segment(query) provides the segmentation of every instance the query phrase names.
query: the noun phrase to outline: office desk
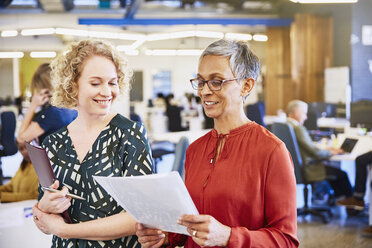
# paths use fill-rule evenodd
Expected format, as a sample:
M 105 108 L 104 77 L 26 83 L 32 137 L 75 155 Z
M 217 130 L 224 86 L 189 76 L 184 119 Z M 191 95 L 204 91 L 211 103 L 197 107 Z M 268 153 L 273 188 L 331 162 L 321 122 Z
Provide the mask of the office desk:
M 34 223 L 32 218 L 31 211 L 32 206 L 36 203 L 36 200 L 30 200 L 28 201 L 24 201 L 12 203 L 0 203 L 0 216 L 6 214 L 7 216 L 10 211 L 15 210 L 14 213 L 19 213 L 23 216 L 16 214 L 18 216 L 9 216 L 11 220 L 8 226 L 3 227 L 3 223 L 1 223 L 0 232 L 0 247 L 7 248 L 12 248 L 27 247 L 31 248 L 36 247 L 50 247 L 52 240 L 52 235 L 47 235 L 43 233 L 38 229 Z
M 338 144 L 342 144 L 345 138 L 355 138 L 359 140 L 350 154 L 335 155 L 331 157 L 331 160 L 340 161 L 341 163 L 341 169 L 347 172 L 351 184 L 354 186 L 355 182 L 355 160 L 359 155 L 363 154 L 372 150 L 372 136 L 361 136 L 353 134 L 339 134 L 337 138 L 338 138 Z M 370 166 L 369 171 L 369 178 L 367 181 L 366 194 L 365 198 L 369 199 L 369 225 L 372 226 L 372 192 L 371 188 L 372 178 L 372 169 Z

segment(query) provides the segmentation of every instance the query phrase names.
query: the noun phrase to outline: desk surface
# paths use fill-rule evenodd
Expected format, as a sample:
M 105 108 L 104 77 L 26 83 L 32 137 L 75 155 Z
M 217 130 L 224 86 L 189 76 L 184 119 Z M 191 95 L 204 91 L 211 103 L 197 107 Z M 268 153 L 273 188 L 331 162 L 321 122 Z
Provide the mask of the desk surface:
M 27 201 L 24 201 L 12 203 L 0 203 L 0 215 L 6 213 L 10 210 L 19 208 L 23 208 L 24 214 L 22 212 L 23 218 L 18 219 L 17 223 L 12 223 L 12 225 L 0 227 L 0 247 L 9 248 L 30 247 L 28 248 L 39 247 L 50 247 L 51 245 L 52 235 L 47 235 L 41 232 L 36 226 L 33 221 L 30 208 L 36 203 L 36 200 L 31 200 Z M 25 216 L 28 215 L 28 217 Z

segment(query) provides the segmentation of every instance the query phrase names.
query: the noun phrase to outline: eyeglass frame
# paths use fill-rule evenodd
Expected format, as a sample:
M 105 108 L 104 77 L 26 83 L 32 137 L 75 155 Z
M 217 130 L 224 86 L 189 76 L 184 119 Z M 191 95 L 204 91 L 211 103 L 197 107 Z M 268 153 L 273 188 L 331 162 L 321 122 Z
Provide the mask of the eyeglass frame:
M 222 87 L 223 83 L 232 81 L 246 79 L 245 77 L 240 77 L 242 78 L 237 78 L 221 80 L 204 80 L 196 78 L 192 79 L 190 79 L 190 83 L 191 83 L 193 89 L 196 90 L 202 90 L 204 88 L 205 84 L 207 84 L 209 89 L 214 92 L 214 91 L 218 91 L 222 90 Z M 219 83 L 219 89 L 217 90 L 212 90 L 209 84 L 213 81 L 218 81 Z M 196 80 L 200 82 L 201 80 L 203 83 L 203 87 L 201 88 L 195 88 L 193 84 L 193 81 L 197 81 Z

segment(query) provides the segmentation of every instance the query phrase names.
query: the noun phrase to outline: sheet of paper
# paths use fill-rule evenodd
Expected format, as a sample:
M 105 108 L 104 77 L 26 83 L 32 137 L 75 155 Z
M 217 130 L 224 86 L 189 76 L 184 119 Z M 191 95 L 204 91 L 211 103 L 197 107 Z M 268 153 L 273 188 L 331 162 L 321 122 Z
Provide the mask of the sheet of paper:
M 171 232 L 189 235 L 185 227 L 177 224 L 177 218 L 183 214 L 199 214 L 178 172 L 170 172 L 172 173 L 156 174 L 143 176 L 125 177 L 102 177 L 94 176 L 94 179 L 127 211 L 139 222 L 148 227 L 156 228 Z

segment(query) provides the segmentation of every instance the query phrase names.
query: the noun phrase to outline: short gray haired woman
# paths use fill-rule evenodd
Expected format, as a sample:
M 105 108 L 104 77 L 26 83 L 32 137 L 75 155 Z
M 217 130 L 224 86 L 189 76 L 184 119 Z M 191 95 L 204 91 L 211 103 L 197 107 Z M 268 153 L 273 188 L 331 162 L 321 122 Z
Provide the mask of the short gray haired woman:
M 256 123 L 249 120 L 243 111 L 243 100 L 252 90 L 259 72 L 259 61 L 249 48 L 247 43 L 239 41 L 219 40 L 208 46 L 201 56 L 199 63 L 197 78 L 189 80 L 201 99 L 205 113 L 214 120 L 214 129 L 190 145 L 186 153 L 185 170 L 185 183 L 198 210 L 201 215 L 186 215 L 180 216 L 178 224 L 186 226 L 190 236 L 165 232 L 157 229 L 148 229 L 137 223 L 136 235 L 144 248 L 156 248 L 162 246 L 171 247 L 182 246 L 186 248 L 209 247 L 297 247 L 299 243 L 296 235 L 297 231 L 296 200 L 296 186 L 291 159 L 284 143 L 264 128 Z

